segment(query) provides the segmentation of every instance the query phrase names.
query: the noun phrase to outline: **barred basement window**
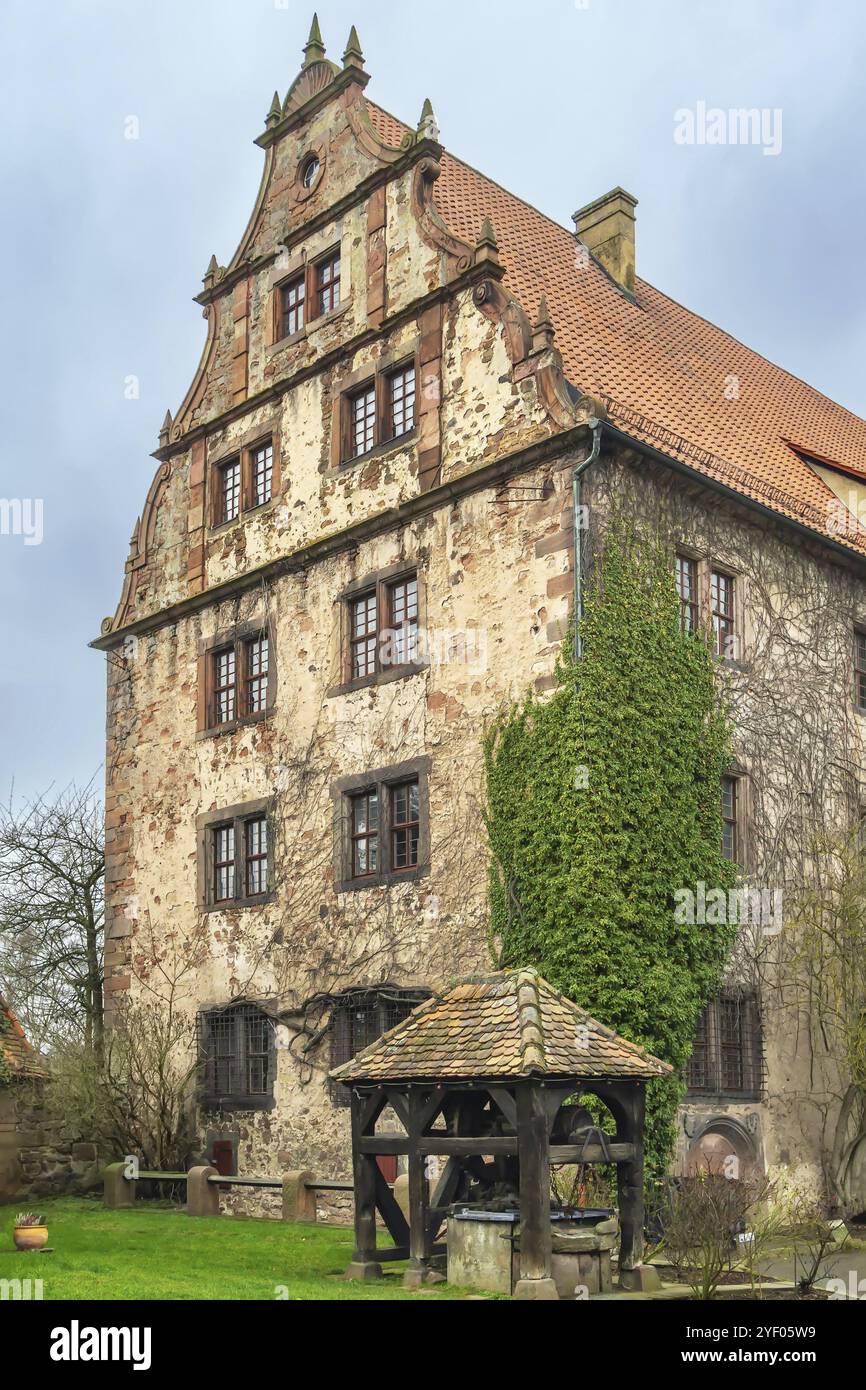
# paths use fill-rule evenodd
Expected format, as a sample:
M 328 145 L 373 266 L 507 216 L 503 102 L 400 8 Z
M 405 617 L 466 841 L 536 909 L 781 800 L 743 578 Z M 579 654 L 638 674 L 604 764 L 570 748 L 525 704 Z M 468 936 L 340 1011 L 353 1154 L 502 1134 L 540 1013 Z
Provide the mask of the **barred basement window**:
M 402 989 L 390 986 L 380 986 L 375 988 L 348 990 L 334 1002 L 330 1022 L 330 1070 L 342 1065 L 403 1020 L 419 1004 L 430 997 L 430 992 L 423 989 Z M 349 1089 L 338 1083 L 331 1083 L 331 1095 L 336 1105 L 348 1106 L 350 1097 Z
M 700 1019 L 687 1072 L 688 1094 L 760 1100 L 763 1084 L 763 1052 L 759 1011 L 756 995 L 731 990 L 725 992 L 706 1007 Z
M 258 1005 L 243 1004 L 204 1011 L 199 1015 L 199 1056 L 203 1084 L 202 1105 L 211 1108 L 266 1108 L 272 1105 L 275 1067 L 274 1031 L 272 1021 Z

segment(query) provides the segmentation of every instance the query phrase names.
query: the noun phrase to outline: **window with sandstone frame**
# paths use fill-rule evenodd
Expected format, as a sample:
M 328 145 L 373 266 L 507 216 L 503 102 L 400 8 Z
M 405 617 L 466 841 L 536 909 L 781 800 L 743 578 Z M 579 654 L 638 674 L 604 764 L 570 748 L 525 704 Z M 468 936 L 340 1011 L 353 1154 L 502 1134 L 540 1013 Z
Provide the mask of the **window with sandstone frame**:
M 371 988 L 350 989 L 334 999 L 329 1024 L 330 1052 L 330 1070 L 334 1069 L 348 1061 L 404 1019 L 420 1004 L 431 996 L 427 989 L 409 989 L 387 984 Z M 349 1106 L 350 1090 L 338 1082 L 329 1083 L 331 1096 L 336 1105 Z
M 428 782 L 430 759 L 425 756 L 406 763 L 338 780 L 332 787 L 336 815 L 335 875 L 338 892 L 380 885 L 392 885 L 424 875 L 429 871 L 430 841 Z
M 242 907 L 252 907 L 269 900 L 273 893 L 272 829 L 271 825 L 272 807 L 270 802 L 264 801 L 225 808 L 199 818 L 199 895 L 202 908 L 206 910 L 226 910 Z
M 238 522 L 244 516 L 270 503 L 279 489 L 279 457 L 276 434 L 268 433 L 242 446 L 238 453 L 227 459 L 221 459 L 211 464 L 209 472 L 210 482 L 209 520 L 212 530 Z
M 274 345 L 302 334 L 318 320 L 337 310 L 342 302 L 342 270 L 341 249 L 335 246 L 325 253 L 299 264 L 273 287 L 273 308 L 272 341 Z
M 340 399 L 339 422 L 339 463 L 352 463 L 379 448 L 395 445 L 414 436 L 418 422 L 417 399 L 417 365 L 414 356 L 397 363 L 381 365 L 374 370 L 371 366 L 369 378 L 345 390 Z
M 355 586 L 342 596 L 344 644 L 343 665 L 343 681 L 350 686 L 413 674 L 420 668 L 420 595 L 416 570 L 391 571 Z
M 235 630 L 205 649 L 200 665 L 199 679 L 204 682 L 204 690 L 200 692 L 199 729 L 215 733 L 228 731 L 246 721 L 265 717 L 274 705 L 275 687 L 270 628 L 252 624 Z
M 744 1100 L 760 1100 L 763 1086 L 763 1047 L 760 1014 L 757 996 L 753 991 L 726 990 L 708 1004 L 701 1014 L 687 1071 L 688 1094 L 693 1097 L 706 1096 Z
M 198 1048 L 201 1083 L 200 1102 L 205 1109 L 263 1109 L 272 1107 L 276 1064 L 275 1034 L 273 1021 L 265 1010 L 254 1004 L 245 1003 L 200 1011 L 198 1018 Z

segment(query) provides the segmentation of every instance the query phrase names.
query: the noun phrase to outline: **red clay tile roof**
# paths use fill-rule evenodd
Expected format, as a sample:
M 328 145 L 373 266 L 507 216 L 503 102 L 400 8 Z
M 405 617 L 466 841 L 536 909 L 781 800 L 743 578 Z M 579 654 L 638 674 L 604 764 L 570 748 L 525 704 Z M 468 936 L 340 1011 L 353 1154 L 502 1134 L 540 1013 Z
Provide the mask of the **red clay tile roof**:
M 786 441 L 796 441 L 800 450 L 833 462 L 866 479 L 866 422 L 638 278 L 634 304 L 592 257 L 583 256 L 573 233 L 446 152 L 434 194 L 436 204 L 450 230 L 474 246 L 484 217 L 490 215 L 506 270 L 505 284 L 532 317 L 544 292 L 568 379 L 583 392 L 606 398 L 610 419 L 628 433 L 760 503 L 866 555 L 866 532 L 845 517 L 842 527 L 833 493 Z M 395 146 L 409 128 L 368 101 L 369 116 L 381 138 Z M 736 377 L 738 399 L 726 400 L 726 382 Z
M 397 1026 L 330 1074 L 336 1080 L 381 1082 L 411 1079 L 470 1080 L 474 1078 L 516 1078 L 534 1074 L 572 1078 L 609 1077 L 652 1078 L 669 1073 L 671 1068 L 636 1045 L 626 1041 L 558 993 L 532 969 L 469 978 L 457 983 L 441 997 L 425 1001 Z
M 0 1061 L 4 1062 L 14 1078 L 41 1077 L 47 1075 L 44 1063 L 28 1041 L 20 1022 L 0 995 Z

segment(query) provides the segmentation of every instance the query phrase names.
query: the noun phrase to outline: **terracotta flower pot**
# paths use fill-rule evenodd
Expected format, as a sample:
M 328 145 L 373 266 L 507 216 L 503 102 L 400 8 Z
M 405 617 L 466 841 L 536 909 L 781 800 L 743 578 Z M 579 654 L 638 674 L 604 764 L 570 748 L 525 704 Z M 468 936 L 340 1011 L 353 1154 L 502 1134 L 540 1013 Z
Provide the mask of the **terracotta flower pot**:
M 13 1232 L 13 1240 L 17 1250 L 39 1250 L 47 1244 L 48 1238 L 48 1226 L 41 1225 L 39 1226 L 14 1227 Z

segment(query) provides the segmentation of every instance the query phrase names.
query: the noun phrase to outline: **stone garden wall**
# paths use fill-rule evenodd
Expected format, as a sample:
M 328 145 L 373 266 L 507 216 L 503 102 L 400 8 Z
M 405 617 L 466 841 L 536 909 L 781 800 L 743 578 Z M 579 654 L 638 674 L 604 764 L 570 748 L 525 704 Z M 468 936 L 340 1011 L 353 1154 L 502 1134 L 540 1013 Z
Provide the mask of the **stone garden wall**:
M 0 1090 L 0 1202 L 26 1202 L 40 1198 L 85 1194 L 101 1187 L 101 1166 L 95 1144 L 80 1141 L 79 1136 L 46 1122 L 40 1084 L 15 1083 Z

